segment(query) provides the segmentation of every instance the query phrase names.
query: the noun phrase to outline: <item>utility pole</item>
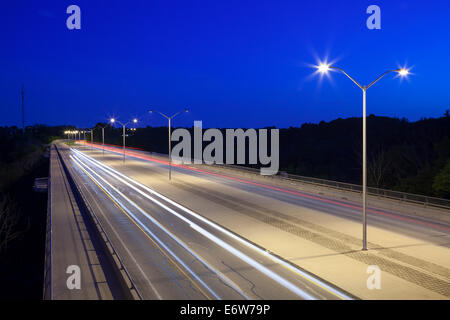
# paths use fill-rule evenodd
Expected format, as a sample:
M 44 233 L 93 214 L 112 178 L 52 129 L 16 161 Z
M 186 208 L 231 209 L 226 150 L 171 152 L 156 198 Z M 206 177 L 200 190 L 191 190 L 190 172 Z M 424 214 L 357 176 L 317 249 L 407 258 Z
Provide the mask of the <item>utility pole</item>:
M 25 117 L 24 112 L 25 114 L 24 109 L 24 85 L 22 85 L 22 89 L 21 93 L 22 97 L 22 130 L 24 134 L 25 132 L 24 121 Z

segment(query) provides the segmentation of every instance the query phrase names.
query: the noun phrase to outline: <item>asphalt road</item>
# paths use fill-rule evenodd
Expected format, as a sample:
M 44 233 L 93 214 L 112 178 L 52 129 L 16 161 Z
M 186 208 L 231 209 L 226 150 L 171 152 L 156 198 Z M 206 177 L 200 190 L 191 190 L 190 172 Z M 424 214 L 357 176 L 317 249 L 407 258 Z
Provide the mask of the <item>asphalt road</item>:
M 70 164 L 77 174 L 75 178 L 80 186 L 90 205 L 99 217 L 111 240 L 118 251 L 139 292 L 144 299 L 347 299 L 351 298 L 348 294 L 266 252 L 255 245 L 150 189 L 113 170 L 103 167 L 101 163 L 76 151 L 66 152 L 65 159 L 70 159 Z
M 347 299 L 351 296 L 262 249 L 171 199 L 109 167 L 105 166 L 98 160 L 121 161 L 120 155 L 107 152 L 105 157 L 92 157 L 73 148 L 66 156 L 77 173 L 77 179 L 92 207 L 97 213 L 124 262 L 140 293 L 146 299 Z M 353 203 L 329 199 L 322 197 L 218 174 L 211 174 L 173 166 L 173 174 L 183 174 L 220 184 L 237 190 L 236 194 L 210 188 L 205 184 L 175 181 L 171 182 L 173 187 L 209 201 L 220 203 L 223 207 L 243 213 L 251 218 L 291 230 L 290 222 L 309 226 L 307 221 L 297 221 L 293 216 L 246 199 L 245 195 L 253 194 L 296 207 L 308 208 L 345 219 L 359 221 L 361 209 Z M 422 219 L 412 219 L 408 216 L 375 208 L 369 208 L 370 225 L 428 241 L 439 241 L 436 235 L 449 235 L 449 226 Z M 142 174 L 148 175 L 167 180 L 167 166 L 164 162 L 150 161 Z M 137 166 L 134 170 L 143 170 Z

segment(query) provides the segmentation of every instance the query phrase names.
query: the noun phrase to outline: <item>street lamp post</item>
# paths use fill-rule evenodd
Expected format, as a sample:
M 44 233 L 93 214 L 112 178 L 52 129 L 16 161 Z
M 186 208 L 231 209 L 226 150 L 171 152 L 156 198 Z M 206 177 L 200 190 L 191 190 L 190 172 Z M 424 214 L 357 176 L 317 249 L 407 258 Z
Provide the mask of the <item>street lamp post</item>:
M 158 111 L 154 110 L 149 110 L 149 113 L 157 112 L 158 113 L 162 116 L 166 118 L 168 121 L 168 145 L 169 165 L 169 172 L 168 176 L 170 181 L 171 179 L 171 165 L 172 161 L 171 156 L 171 120 L 178 115 L 183 112 L 188 112 L 190 111 L 186 108 L 184 111 L 180 111 L 176 113 L 171 116 L 168 116 Z
M 105 142 L 104 137 L 104 130 L 106 126 L 98 126 L 99 127 L 102 129 L 102 155 L 104 158 L 104 144 L 105 146 L 104 140 Z M 96 127 L 97 129 L 97 125 Z
M 113 125 L 116 122 L 123 126 L 123 163 L 125 163 L 125 131 L 126 125 L 130 123 L 131 122 L 124 123 L 126 124 L 122 123 L 121 122 L 114 118 L 111 118 L 110 121 Z M 132 120 L 133 123 L 137 123 L 139 121 L 136 118 Z M 104 146 L 103 147 L 104 149 Z
M 367 85 L 362 85 L 357 82 L 354 78 L 349 75 L 342 69 L 325 63 L 321 63 L 317 68 L 320 73 L 324 74 L 331 70 L 338 70 L 346 76 L 353 82 L 362 90 L 363 94 L 363 157 L 362 164 L 363 168 L 362 175 L 362 192 L 363 200 L 362 198 L 363 206 L 363 246 L 362 250 L 367 250 L 367 217 L 366 213 L 367 203 L 367 158 L 366 135 L 366 93 L 368 89 L 386 75 L 393 72 L 397 72 L 401 76 L 406 76 L 409 74 L 409 70 L 404 68 L 399 69 L 395 69 L 387 71 L 380 76 L 376 79 Z
M 105 127 L 100 128 L 102 129 L 102 155 L 104 158 L 104 129 Z

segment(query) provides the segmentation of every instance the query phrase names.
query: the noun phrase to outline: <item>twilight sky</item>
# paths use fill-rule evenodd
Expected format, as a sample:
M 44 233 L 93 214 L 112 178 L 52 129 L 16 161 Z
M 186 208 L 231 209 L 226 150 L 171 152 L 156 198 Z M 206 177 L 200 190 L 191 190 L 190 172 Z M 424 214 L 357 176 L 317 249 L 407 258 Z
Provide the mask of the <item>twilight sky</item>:
M 114 115 L 124 122 L 137 115 L 143 125 L 166 125 L 162 117 L 146 114 L 150 107 L 170 114 L 189 106 L 191 112 L 176 119 L 175 125 L 192 126 L 194 120 L 203 120 L 203 127 L 258 127 L 274 125 L 278 127 L 298 126 L 305 122 L 316 122 L 361 115 L 362 92 L 350 80 L 338 73 L 332 73 L 330 78 L 316 76 L 311 65 L 326 57 L 361 82 L 369 83 L 386 70 L 403 66 L 413 67 L 408 81 L 389 76 L 368 90 L 368 114 L 402 117 L 415 120 L 425 117 L 439 117 L 450 107 L 450 63 L 450 0 L 399 0 L 369 1 L 363 0 L 265 1 L 219 0 L 197 1 L 144 0 L 116 1 L 89 0 L 30 1 L 15 0 L 3 3 L 0 10 L 0 125 L 21 124 L 20 91 L 23 82 L 26 90 L 26 124 L 71 124 L 81 127 L 89 127 Z M 66 26 L 66 7 L 76 3 L 81 9 L 81 30 L 68 30 Z M 381 7 L 381 30 L 369 30 L 366 26 L 366 9 L 371 3 Z

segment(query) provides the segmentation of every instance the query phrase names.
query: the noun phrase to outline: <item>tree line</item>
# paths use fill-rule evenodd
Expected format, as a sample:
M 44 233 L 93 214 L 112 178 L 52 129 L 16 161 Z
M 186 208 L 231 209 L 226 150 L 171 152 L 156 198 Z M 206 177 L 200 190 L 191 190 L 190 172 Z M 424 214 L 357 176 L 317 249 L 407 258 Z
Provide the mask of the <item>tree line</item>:
M 446 198 L 450 198 L 450 116 L 448 110 L 441 118 L 426 118 L 413 122 L 403 119 L 370 115 L 367 119 L 367 160 L 368 186 Z M 361 184 L 362 176 L 362 119 L 356 117 L 344 119 L 340 118 L 329 122 L 307 123 L 300 126 L 280 129 L 280 171 L 300 175 L 357 184 Z M 149 151 L 168 154 L 168 127 L 146 127 L 132 130 L 127 129 L 127 145 Z M 122 145 L 122 128 L 105 127 L 105 143 Z M 94 132 L 94 141 L 102 142 L 100 127 L 107 124 L 98 123 Z M 193 128 L 185 128 L 189 130 L 193 138 Z

